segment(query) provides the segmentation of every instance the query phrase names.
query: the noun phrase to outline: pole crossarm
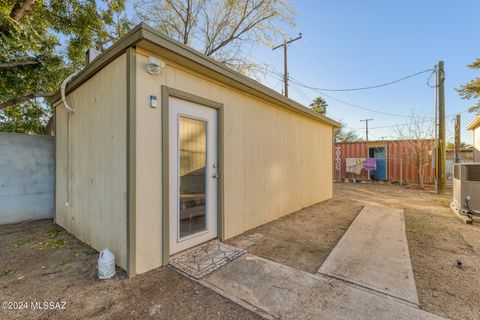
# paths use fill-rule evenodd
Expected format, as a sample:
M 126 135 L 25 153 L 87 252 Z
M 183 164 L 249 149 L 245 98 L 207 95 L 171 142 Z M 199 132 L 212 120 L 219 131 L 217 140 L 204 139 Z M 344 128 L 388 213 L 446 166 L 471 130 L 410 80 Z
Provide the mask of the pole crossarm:
M 366 124 L 366 141 L 368 141 L 368 123 L 369 121 L 373 121 L 374 119 L 372 118 L 368 118 L 370 119 L 363 119 L 359 121 L 367 123 Z
M 300 33 L 298 37 L 294 38 L 291 38 L 287 41 L 285 38 L 283 43 L 279 45 L 273 47 L 272 50 L 275 50 L 279 48 L 283 47 L 284 51 L 284 94 L 287 98 L 288 96 L 288 78 L 287 59 L 287 50 L 288 44 L 289 44 L 295 41 L 302 39 L 302 34 Z

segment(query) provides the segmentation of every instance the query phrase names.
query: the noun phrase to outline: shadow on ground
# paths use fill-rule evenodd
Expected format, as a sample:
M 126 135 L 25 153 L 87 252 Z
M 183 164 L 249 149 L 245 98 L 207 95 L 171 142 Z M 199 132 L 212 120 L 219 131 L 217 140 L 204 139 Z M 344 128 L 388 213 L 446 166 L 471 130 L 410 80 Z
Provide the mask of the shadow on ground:
M 98 253 L 59 227 L 54 225 L 50 219 L 12 225 L 0 226 L 0 301 L 66 301 L 66 310 L 0 310 L 0 319 L 150 319 L 195 319 L 200 316 L 205 319 L 260 319 L 260 317 L 197 283 L 181 275 L 169 267 L 162 267 L 147 273 L 129 279 L 123 271 L 117 268 L 117 274 L 113 280 L 99 281 L 96 276 L 96 263 Z
M 246 250 L 252 254 L 263 257 L 299 270 L 315 273 L 326 259 L 337 243 L 361 210 L 364 205 L 345 199 L 332 199 L 311 206 L 249 231 L 226 241 L 228 243 Z
M 335 184 L 333 199 L 309 207 L 233 238 L 226 242 L 246 249 L 251 253 L 296 269 L 313 273 L 319 268 L 365 204 L 390 206 L 404 209 L 408 244 L 421 307 L 427 311 L 454 319 L 479 319 L 480 311 L 480 224 L 466 225 L 451 212 L 448 206 L 451 195 L 439 196 L 423 191 L 407 189 L 398 186 L 374 184 Z M 0 226 L 0 301 L 67 301 L 67 310 L 48 311 L 44 310 L 0 311 L 0 319 L 94 318 L 101 319 L 138 319 L 153 318 L 186 319 L 202 318 L 209 319 L 259 319 L 257 315 L 168 268 L 160 268 L 129 280 L 121 269 L 113 280 L 99 281 L 96 276 L 96 260 L 99 254 L 48 220 Z M 458 258 L 463 262 L 463 269 L 456 268 L 455 263 Z

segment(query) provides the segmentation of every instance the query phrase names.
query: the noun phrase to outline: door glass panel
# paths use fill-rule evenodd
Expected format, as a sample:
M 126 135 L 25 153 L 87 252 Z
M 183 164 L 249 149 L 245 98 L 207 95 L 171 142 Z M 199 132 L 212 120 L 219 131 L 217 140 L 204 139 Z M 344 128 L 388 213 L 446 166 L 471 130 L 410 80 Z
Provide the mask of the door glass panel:
M 184 117 L 180 117 L 179 122 L 179 144 L 180 154 L 179 177 L 180 193 L 179 202 L 179 220 L 180 238 L 181 238 L 206 230 L 206 214 L 205 205 L 206 183 L 206 134 L 207 126 L 205 121 L 198 120 Z

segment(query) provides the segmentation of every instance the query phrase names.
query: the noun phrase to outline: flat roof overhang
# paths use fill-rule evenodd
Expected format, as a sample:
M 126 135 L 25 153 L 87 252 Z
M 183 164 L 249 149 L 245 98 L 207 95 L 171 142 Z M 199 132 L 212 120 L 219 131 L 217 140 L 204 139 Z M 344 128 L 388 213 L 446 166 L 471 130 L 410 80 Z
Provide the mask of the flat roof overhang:
M 474 130 L 478 127 L 480 126 L 480 113 L 471 123 L 467 125 L 467 129 L 470 130 Z
M 301 114 L 315 120 L 332 126 L 336 128 L 340 127 L 340 123 L 328 117 L 319 114 L 299 103 L 282 95 L 274 90 L 269 88 L 254 80 L 206 56 L 190 47 L 176 41 L 164 35 L 158 31 L 144 23 L 140 23 L 131 30 L 121 39 L 115 43 L 96 58 L 76 76 L 71 80 L 66 90 L 67 94 L 74 90 L 91 77 L 106 65 L 126 51 L 130 47 L 137 46 L 157 54 L 167 59 L 175 62 L 208 77 L 277 105 L 298 114 Z M 54 96 L 54 102 L 60 101 L 61 97 L 59 92 Z

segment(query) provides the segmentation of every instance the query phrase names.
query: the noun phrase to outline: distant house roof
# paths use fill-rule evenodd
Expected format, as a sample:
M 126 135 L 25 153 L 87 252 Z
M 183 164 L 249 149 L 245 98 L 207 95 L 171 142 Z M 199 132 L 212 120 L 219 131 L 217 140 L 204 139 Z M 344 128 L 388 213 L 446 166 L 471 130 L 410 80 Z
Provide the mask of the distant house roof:
M 478 116 L 469 124 L 468 123 L 467 129 L 470 130 L 475 130 L 476 128 L 480 126 L 480 115 L 476 115 Z
M 330 118 L 315 112 L 303 105 L 282 95 L 274 90 L 263 85 L 257 81 L 234 70 L 197 51 L 192 48 L 177 41 L 161 33 L 152 27 L 144 23 L 140 23 L 131 30 L 123 37 L 97 57 L 90 63 L 77 75 L 70 81 L 66 89 L 67 94 L 71 92 L 91 77 L 106 65 L 122 54 L 130 47 L 138 46 L 159 54 L 167 59 L 172 60 L 187 67 L 191 68 L 212 78 L 218 80 L 235 88 L 251 94 L 289 110 L 295 113 L 300 114 L 335 127 L 340 127 L 340 123 Z M 60 92 L 54 98 L 55 103 L 61 99 Z

